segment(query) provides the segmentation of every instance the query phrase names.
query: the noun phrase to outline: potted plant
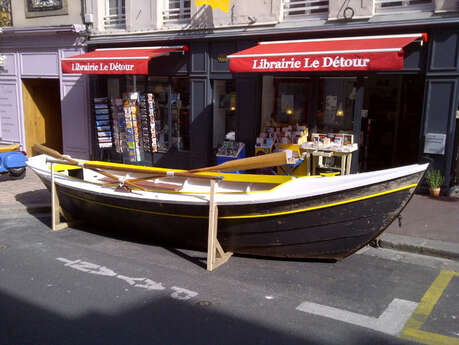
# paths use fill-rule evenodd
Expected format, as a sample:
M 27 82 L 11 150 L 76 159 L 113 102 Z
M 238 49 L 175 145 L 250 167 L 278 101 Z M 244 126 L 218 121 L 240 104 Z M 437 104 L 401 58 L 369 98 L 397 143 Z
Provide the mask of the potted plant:
M 434 197 L 439 197 L 440 193 L 440 188 L 444 181 L 444 177 L 441 174 L 440 170 L 434 169 L 430 169 L 432 170 L 427 171 L 426 176 L 427 183 L 429 186 L 430 195 Z

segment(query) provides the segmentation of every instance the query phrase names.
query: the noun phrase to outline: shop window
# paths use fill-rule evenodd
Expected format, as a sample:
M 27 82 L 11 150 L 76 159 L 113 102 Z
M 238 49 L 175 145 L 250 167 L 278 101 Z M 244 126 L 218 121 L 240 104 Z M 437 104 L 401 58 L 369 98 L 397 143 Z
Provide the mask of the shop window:
M 376 0 L 375 3 L 376 13 L 394 12 L 403 11 L 433 11 L 433 0 Z
M 284 19 L 305 19 L 305 16 L 310 16 L 314 18 L 326 16 L 328 12 L 329 5 L 329 1 L 319 0 L 285 0 L 283 3 L 283 9 Z
M 213 148 L 216 148 L 221 145 L 226 138 L 234 140 L 236 135 L 236 112 L 237 102 L 235 84 L 233 80 L 214 80 L 213 83 Z
M 352 132 L 353 130 L 353 120 L 354 106 L 356 94 L 355 79 L 324 79 L 326 78 L 320 80 L 319 93 L 319 105 L 317 115 L 317 125 L 319 132 L 327 133 Z
M 282 126 L 293 125 L 298 124 L 302 125 L 306 123 L 307 105 L 307 101 L 309 86 L 309 79 L 274 79 L 275 100 L 271 117 L 271 121 L 275 124 Z
M 122 30 L 126 29 L 126 23 L 125 4 L 125 0 L 106 0 L 106 13 L 104 19 L 104 25 L 106 30 L 118 29 Z
M 191 15 L 191 0 L 164 0 L 163 21 L 165 23 L 186 23 L 190 21 Z
M 167 153 L 173 151 L 184 151 L 189 150 L 189 80 L 185 78 L 176 78 L 144 76 L 133 76 L 95 78 L 93 85 L 94 92 L 93 105 L 96 133 L 95 137 L 99 150 L 101 159 L 116 160 L 128 163 L 151 164 L 155 153 Z

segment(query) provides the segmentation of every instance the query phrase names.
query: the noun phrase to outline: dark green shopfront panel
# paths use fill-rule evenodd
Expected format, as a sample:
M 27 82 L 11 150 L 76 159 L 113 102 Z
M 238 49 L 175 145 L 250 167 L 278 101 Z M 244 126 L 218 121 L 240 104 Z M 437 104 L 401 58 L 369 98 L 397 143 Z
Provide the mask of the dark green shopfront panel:
M 208 100 L 209 80 L 205 78 L 196 79 L 190 79 L 191 87 L 191 130 L 190 134 L 191 140 L 191 161 L 192 167 L 200 167 L 208 165 L 209 151 L 212 147 L 211 138 L 212 131 L 211 110 L 211 105 Z
M 458 78 L 452 79 L 428 79 L 426 82 L 426 92 L 423 137 L 421 141 L 420 153 L 424 153 L 425 134 L 430 133 L 446 134 L 445 152 L 443 155 L 437 154 L 423 154 L 423 156 L 431 160 L 434 168 L 440 169 L 445 176 L 445 185 L 449 186 L 450 181 L 451 165 L 454 146 L 454 134 L 457 98 L 457 88 Z

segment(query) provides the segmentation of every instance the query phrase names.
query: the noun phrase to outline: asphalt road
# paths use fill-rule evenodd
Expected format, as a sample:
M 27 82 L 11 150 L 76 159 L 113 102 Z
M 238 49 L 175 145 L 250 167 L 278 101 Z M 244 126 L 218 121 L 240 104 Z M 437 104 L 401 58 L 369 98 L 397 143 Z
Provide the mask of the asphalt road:
M 205 253 L 166 248 L 136 241 L 135 237 L 121 238 L 86 230 L 67 229 L 55 233 L 49 229 L 49 216 L 37 217 L 23 214 L 10 219 L 0 219 L 0 344 L 341 344 L 459 344 L 459 263 L 380 249 L 368 248 L 340 262 L 322 262 L 275 260 L 235 256 L 212 273 L 204 269 Z

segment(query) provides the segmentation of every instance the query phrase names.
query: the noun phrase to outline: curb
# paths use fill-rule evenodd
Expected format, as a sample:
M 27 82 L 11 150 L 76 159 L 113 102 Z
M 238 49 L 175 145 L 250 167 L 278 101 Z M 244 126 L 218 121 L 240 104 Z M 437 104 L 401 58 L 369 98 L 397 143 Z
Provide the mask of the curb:
M 383 248 L 387 248 L 402 251 L 450 259 L 458 261 L 459 259 L 459 244 L 441 241 L 399 235 L 389 234 L 384 234 L 378 241 L 378 245 Z
M 10 216 L 24 214 L 28 214 L 51 213 L 51 205 L 48 203 L 36 203 L 38 204 L 24 205 L 0 205 L 0 217 Z

